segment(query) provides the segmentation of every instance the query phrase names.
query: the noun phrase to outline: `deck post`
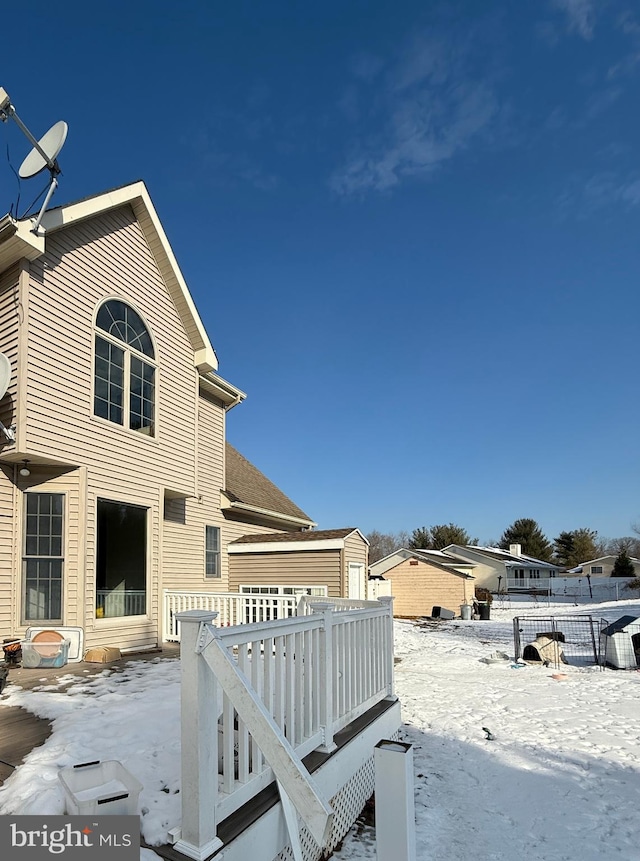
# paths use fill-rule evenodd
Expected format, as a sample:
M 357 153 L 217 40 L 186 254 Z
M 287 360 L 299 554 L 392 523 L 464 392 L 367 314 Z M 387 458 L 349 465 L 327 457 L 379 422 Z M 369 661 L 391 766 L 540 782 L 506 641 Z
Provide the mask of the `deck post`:
M 175 618 L 181 625 L 181 779 L 182 822 L 180 839 L 175 844 L 176 849 L 196 861 L 203 861 L 223 845 L 217 834 L 216 806 L 218 789 L 218 735 L 217 682 L 207 663 L 196 649 L 202 624 L 211 624 L 218 614 L 214 612 L 193 609 L 178 613 Z
M 394 596 L 379 596 L 378 602 L 387 607 L 388 611 L 387 628 L 387 633 L 385 645 L 385 654 L 387 686 L 387 699 L 397 699 L 394 693 L 394 634 L 393 611 Z
M 311 605 L 312 614 L 323 615 L 323 623 L 320 633 L 320 722 L 324 739 L 323 744 L 317 749 L 324 753 L 330 753 L 338 749 L 333 737 L 334 715 L 334 688 L 333 667 L 333 612 L 335 605 L 331 602 L 318 601 Z

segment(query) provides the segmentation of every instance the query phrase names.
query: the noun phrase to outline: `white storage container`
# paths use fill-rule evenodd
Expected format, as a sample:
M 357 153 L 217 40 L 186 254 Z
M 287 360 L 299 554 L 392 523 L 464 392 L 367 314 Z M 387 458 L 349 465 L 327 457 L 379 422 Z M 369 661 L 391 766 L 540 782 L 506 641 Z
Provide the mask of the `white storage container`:
M 69 815 L 138 815 L 138 800 L 142 785 L 119 761 L 111 760 L 102 762 L 98 761 L 79 764 L 61 769 L 59 773 L 59 778 L 65 793 L 65 813 Z
M 79 662 L 83 660 L 84 650 L 84 631 L 82 627 L 74 626 L 58 626 L 54 628 L 30 626 L 25 633 L 25 639 L 30 640 L 34 639 L 38 635 L 44 636 L 50 634 L 57 639 L 68 639 L 70 643 L 68 658 L 69 663 Z
M 61 668 L 67 664 L 70 641 L 66 639 L 47 639 L 38 634 L 38 639 L 30 639 L 21 641 L 22 653 L 22 665 L 26 668 Z

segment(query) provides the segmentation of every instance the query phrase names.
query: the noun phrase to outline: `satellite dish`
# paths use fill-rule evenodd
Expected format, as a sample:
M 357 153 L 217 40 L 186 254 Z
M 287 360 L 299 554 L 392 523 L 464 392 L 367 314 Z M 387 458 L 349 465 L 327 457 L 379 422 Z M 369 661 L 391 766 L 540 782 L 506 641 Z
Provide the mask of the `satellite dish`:
M 34 177 L 47 167 L 51 169 L 66 140 L 68 129 L 67 122 L 59 121 L 50 128 L 38 142 L 38 148 L 34 147 L 24 160 L 19 169 L 19 176 L 25 179 Z
M 18 116 L 5 89 L 0 86 L 0 121 L 5 122 L 10 118 L 14 120 L 21 130 L 32 144 L 33 149 L 24 160 L 19 170 L 19 178 L 32 178 L 47 167 L 51 178 L 49 187 L 38 215 L 33 224 L 31 232 L 37 236 L 41 235 L 39 231 L 41 222 L 48 205 L 58 185 L 57 177 L 61 171 L 56 159 L 63 146 L 66 139 L 68 128 L 64 121 L 60 121 L 50 128 L 40 141 L 36 140 L 29 130 Z
M 0 400 L 3 398 L 7 390 L 11 376 L 11 366 L 9 360 L 5 354 L 0 352 Z

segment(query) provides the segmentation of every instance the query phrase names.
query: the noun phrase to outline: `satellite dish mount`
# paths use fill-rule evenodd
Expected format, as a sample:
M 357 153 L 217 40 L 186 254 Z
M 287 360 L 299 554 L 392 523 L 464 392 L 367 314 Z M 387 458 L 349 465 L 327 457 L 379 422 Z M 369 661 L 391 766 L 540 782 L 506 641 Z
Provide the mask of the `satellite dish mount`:
M 4 122 L 12 118 L 30 142 L 33 148 L 21 164 L 18 172 L 20 177 L 25 179 L 34 177 L 46 168 L 50 174 L 50 184 L 44 201 L 32 228 L 34 234 L 39 235 L 40 223 L 48 205 L 58 185 L 57 177 L 60 173 L 57 157 L 65 142 L 68 130 L 68 126 L 64 121 L 60 121 L 53 125 L 39 141 L 34 137 L 18 116 L 7 92 L 0 86 L 0 119 Z

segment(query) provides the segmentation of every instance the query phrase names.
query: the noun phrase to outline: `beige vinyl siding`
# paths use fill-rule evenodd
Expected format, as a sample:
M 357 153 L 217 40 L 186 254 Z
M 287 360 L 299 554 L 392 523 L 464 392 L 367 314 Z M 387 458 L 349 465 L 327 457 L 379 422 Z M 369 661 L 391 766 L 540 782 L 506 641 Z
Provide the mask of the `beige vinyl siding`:
M 262 526 L 225 520 L 220 508 L 220 494 L 224 484 L 224 458 L 225 410 L 221 403 L 206 392 L 201 391 L 198 399 L 197 470 L 197 499 L 187 498 L 184 503 L 185 523 L 168 518 L 163 519 L 162 526 L 163 537 L 162 588 L 192 591 L 230 591 L 227 547 L 230 542 L 244 535 L 280 531 Z M 220 527 L 221 565 L 221 578 L 205 577 L 205 540 L 206 526 Z
M 193 364 L 193 353 L 181 320 L 130 208 L 125 207 L 59 232 L 48 239 L 46 256 L 31 265 L 29 304 L 29 362 L 27 372 L 28 422 L 26 440 L 29 451 L 55 460 L 99 466 L 108 450 L 110 471 L 123 474 L 136 471 L 143 484 L 169 487 L 193 494 L 195 481 L 195 434 L 196 374 Z M 153 439 L 93 416 L 93 319 L 100 302 L 115 297 L 129 303 L 141 314 L 153 337 L 157 366 L 157 410 L 156 435 Z
M 162 586 L 166 589 L 180 589 L 201 591 L 204 587 L 219 591 L 228 591 L 226 553 L 222 553 L 221 578 L 205 578 L 205 530 L 207 525 L 222 527 L 223 521 L 219 506 L 220 492 L 223 485 L 225 412 L 223 406 L 213 398 L 201 391 L 198 398 L 197 461 L 196 497 L 183 500 L 184 522 L 180 522 L 177 518 L 162 518 Z M 180 510 L 180 502 L 170 507 Z
M 0 638 L 15 636 L 16 612 L 15 600 L 16 588 L 14 577 L 14 499 L 13 466 L 0 466 Z
M 74 593 L 70 583 L 65 593 L 65 615 L 72 615 L 72 598 L 83 601 L 85 634 L 87 646 L 116 644 L 123 648 L 141 648 L 156 645 L 158 633 L 162 515 L 165 488 L 195 497 L 197 375 L 193 363 L 193 351 L 181 320 L 130 207 L 126 206 L 94 219 L 67 228 L 48 237 L 45 257 L 31 264 L 28 309 L 28 369 L 20 385 L 25 385 L 27 405 L 26 449 L 31 456 L 72 465 L 86 465 L 85 506 L 70 513 L 84 530 L 84 593 Z M 151 438 L 93 416 L 94 317 L 98 306 L 107 298 L 118 298 L 135 308 L 148 326 L 154 344 L 156 367 L 156 435 Z M 96 500 L 100 498 L 145 507 L 149 511 L 147 523 L 147 618 L 95 619 Z
M 326 585 L 330 597 L 341 597 L 340 568 L 340 559 L 341 551 L 337 550 L 231 554 L 229 558 L 229 591 L 238 591 L 240 585 L 282 585 L 286 586 L 301 585 Z
M 11 365 L 11 374 L 7 391 L 1 401 L 0 414 L 0 420 L 8 428 L 17 421 L 18 340 L 20 306 L 19 295 L 19 267 L 14 267 L 0 276 L 0 352 L 4 353 Z M 1 452 L 14 447 L 3 440 Z
M 385 573 L 384 577 L 392 583 L 391 593 L 394 597 L 394 617 L 416 617 L 431 614 L 433 606 L 440 606 L 453 611 L 459 616 L 461 604 L 472 602 L 474 580 L 467 580 L 462 576 L 444 570 L 425 562 L 415 560 L 418 564 L 411 564 L 413 560 L 407 559 Z

